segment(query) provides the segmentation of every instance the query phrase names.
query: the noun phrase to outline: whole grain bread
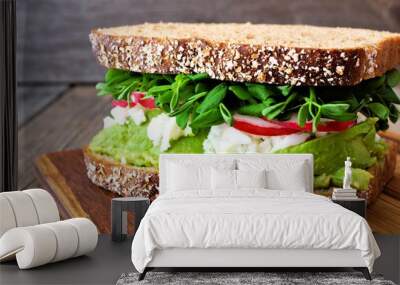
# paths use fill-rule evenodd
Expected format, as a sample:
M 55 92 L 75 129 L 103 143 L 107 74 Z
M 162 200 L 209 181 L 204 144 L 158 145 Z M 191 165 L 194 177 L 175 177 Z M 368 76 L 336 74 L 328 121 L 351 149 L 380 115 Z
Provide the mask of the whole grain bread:
M 90 180 L 95 184 L 107 190 L 117 193 L 122 196 L 136 196 L 147 197 L 153 200 L 158 194 L 159 180 L 158 169 L 147 167 L 142 168 L 125 165 L 113 161 L 106 157 L 95 153 L 86 148 L 84 151 L 84 159 L 87 169 L 87 174 Z M 366 198 L 369 204 L 373 203 L 393 176 L 395 171 L 396 166 L 397 144 L 394 142 L 388 142 L 389 147 L 384 159 L 372 167 L 368 171 L 374 176 L 370 181 L 369 186 L 367 191 L 358 191 L 358 196 Z M 315 190 L 315 193 L 323 195 L 330 196 L 332 191 L 323 191 Z
M 355 85 L 363 80 L 381 75 L 400 64 L 400 34 L 362 29 L 320 27 L 296 25 L 225 24 L 147 23 L 146 24 L 93 30 L 90 35 L 93 50 L 99 62 L 106 67 L 145 73 L 175 74 L 180 73 L 208 73 L 211 78 L 231 81 L 316 86 Z
M 105 189 L 116 193 L 122 196 L 147 197 L 151 199 L 154 199 L 158 193 L 159 178 L 158 173 L 158 169 L 153 167 L 137 167 L 121 164 L 105 156 L 95 153 L 88 148 L 84 148 L 84 161 L 86 166 L 88 178 L 95 184 Z

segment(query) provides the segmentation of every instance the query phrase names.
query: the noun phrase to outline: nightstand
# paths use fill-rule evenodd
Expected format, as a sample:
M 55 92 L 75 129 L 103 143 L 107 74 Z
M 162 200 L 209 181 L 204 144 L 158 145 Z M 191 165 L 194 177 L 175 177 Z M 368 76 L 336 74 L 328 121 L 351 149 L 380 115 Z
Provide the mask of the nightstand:
M 366 218 L 366 200 L 361 198 L 358 198 L 353 200 L 337 199 L 332 199 L 333 202 L 340 205 L 345 208 L 354 212 L 358 214 L 364 218 Z
M 111 203 L 111 207 L 112 239 L 114 241 L 122 241 L 126 239 L 127 235 L 127 212 L 129 211 L 133 213 L 135 217 L 135 231 L 136 231 L 150 204 L 150 200 L 148 198 L 134 197 L 123 197 L 112 199 Z

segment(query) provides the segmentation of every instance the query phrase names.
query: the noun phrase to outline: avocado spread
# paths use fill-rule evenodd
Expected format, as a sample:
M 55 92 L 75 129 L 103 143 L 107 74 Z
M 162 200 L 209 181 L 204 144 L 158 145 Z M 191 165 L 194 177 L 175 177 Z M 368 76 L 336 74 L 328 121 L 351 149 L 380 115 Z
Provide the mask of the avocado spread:
M 349 155 L 353 163 L 352 186 L 360 190 L 367 190 L 369 181 L 373 177 L 369 172 L 365 170 L 373 165 L 382 158 L 387 147 L 384 142 L 375 140 L 376 135 L 375 124 L 377 120 L 372 117 L 363 122 L 343 132 L 332 134 L 311 140 L 298 145 L 293 146 L 277 151 L 277 153 L 312 153 L 314 157 L 314 188 L 326 188 L 332 185 L 340 187 L 341 185 L 344 173 L 343 168 L 343 163 Z
M 154 147 L 152 142 L 147 135 L 147 127 L 151 119 L 162 112 L 158 109 L 146 111 L 147 121 L 139 126 L 130 120 L 123 125 L 117 125 L 101 130 L 92 140 L 89 147 L 93 152 L 110 157 L 119 162 L 122 161 L 127 164 L 141 167 L 158 166 L 158 158 L 160 151 L 158 147 Z M 183 137 L 175 141 L 171 142 L 171 146 L 166 153 L 203 153 L 203 149 L 202 145 L 207 135 L 208 131 L 202 131 L 195 136 Z

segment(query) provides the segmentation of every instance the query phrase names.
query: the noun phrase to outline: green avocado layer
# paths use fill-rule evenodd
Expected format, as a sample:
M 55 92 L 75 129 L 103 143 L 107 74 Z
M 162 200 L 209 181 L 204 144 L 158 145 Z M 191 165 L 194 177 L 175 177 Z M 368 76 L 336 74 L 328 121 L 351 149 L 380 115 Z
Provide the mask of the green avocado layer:
M 98 154 L 105 155 L 112 158 L 116 161 L 125 160 L 127 164 L 137 166 L 158 166 L 158 159 L 160 152 L 159 147 L 154 147 L 152 142 L 147 135 L 147 127 L 151 119 L 161 113 L 159 109 L 146 111 L 147 121 L 139 126 L 130 120 L 125 125 L 117 125 L 101 130 L 92 140 L 89 146 L 90 150 Z M 202 145 L 207 135 L 208 131 L 202 131 L 195 136 L 183 137 L 176 141 L 171 142 L 171 146 L 166 153 L 203 153 L 203 149 Z
M 375 141 L 376 132 L 375 127 L 376 119 L 370 118 L 363 122 L 343 132 L 332 134 L 311 140 L 301 144 L 293 146 L 277 151 L 277 153 L 312 153 L 314 156 L 314 171 L 315 179 L 314 184 L 315 188 L 326 188 L 331 185 L 340 186 L 344 175 L 343 166 L 344 162 L 348 156 L 351 157 L 353 170 L 353 187 L 362 190 L 367 190 L 369 181 L 373 176 L 365 170 L 375 164 L 384 154 L 387 147 L 384 141 Z

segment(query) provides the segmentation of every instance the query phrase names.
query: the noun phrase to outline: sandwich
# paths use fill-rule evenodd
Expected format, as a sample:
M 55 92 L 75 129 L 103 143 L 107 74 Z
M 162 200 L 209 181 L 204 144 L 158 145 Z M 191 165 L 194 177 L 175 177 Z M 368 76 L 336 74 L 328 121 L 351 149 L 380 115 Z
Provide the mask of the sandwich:
M 94 53 L 99 63 L 107 68 L 104 81 L 96 85 L 98 96 L 111 96 L 110 114 L 104 117 L 104 127 L 83 151 L 88 176 L 93 183 L 121 195 L 156 197 L 158 189 L 158 156 L 163 153 L 312 153 L 314 157 L 314 189 L 321 191 L 341 186 L 346 158 L 350 156 L 353 163 L 352 186 L 362 195 L 378 193 L 393 175 L 396 161 L 396 148 L 378 136 L 377 132 L 388 128 L 390 122 L 397 123 L 400 101 L 393 89 L 400 81 L 400 72 L 395 69 L 400 63 L 400 34 L 359 29 L 289 25 L 221 24 L 147 23 L 141 25 L 96 29 L 89 35 Z

